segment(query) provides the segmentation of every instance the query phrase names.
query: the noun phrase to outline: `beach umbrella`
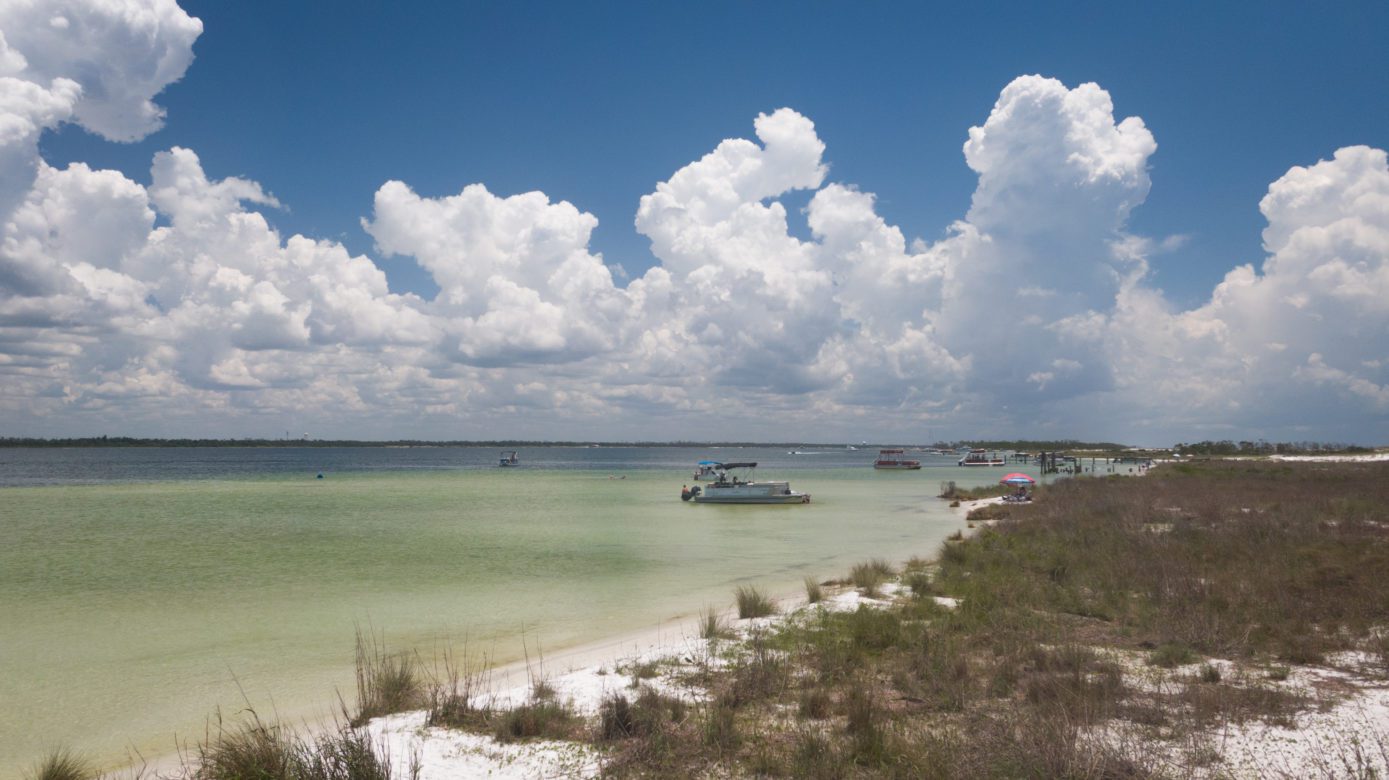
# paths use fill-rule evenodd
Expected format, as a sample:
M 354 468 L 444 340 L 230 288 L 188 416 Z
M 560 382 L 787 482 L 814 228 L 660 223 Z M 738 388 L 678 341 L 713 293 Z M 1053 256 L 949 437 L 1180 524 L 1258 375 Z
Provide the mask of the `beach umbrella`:
M 1017 485 L 1024 485 L 1035 484 L 1035 480 L 1027 475 L 1020 473 L 1013 473 L 1007 475 L 1000 480 L 1000 484 Z

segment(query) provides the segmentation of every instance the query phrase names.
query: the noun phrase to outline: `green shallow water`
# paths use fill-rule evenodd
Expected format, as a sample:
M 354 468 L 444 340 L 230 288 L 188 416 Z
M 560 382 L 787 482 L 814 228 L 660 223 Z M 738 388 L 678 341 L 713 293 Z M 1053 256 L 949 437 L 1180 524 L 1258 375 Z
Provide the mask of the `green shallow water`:
M 656 625 L 713 604 L 727 605 L 735 585 L 752 581 L 772 591 L 796 590 L 804 576 L 833 577 L 863 557 L 930 555 L 960 523 L 934 495 L 942 478 L 972 484 L 998 479 L 995 472 L 930 468 L 913 473 L 847 469 L 799 470 L 788 476 L 815 500 L 804 506 L 717 506 L 680 503 L 677 479 L 662 471 L 635 472 L 620 480 L 598 471 L 496 470 L 337 474 L 324 480 L 285 477 L 3 489 L 0 493 L 0 718 L 0 778 L 16 777 L 55 745 L 68 745 L 107 765 L 120 763 L 132 747 L 148 757 L 172 752 L 178 739 L 198 738 L 215 708 L 233 714 L 247 705 L 296 719 L 328 714 L 339 692 L 351 701 L 354 626 L 368 624 L 385 633 L 392 647 L 429 646 L 451 638 L 502 662 L 520 657 L 523 640 L 548 651 Z

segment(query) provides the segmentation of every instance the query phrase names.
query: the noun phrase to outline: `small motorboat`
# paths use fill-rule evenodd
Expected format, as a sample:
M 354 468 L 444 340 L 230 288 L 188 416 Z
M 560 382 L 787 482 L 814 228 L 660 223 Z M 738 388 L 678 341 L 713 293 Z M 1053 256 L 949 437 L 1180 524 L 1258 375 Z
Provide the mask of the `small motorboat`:
M 512 467 L 519 466 L 519 460 L 517 456 L 517 451 L 502 451 L 499 460 L 499 466 L 504 467 Z
M 974 467 L 1001 466 L 1006 465 L 1006 460 L 996 454 L 992 454 L 983 449 L 971 449 L 968 453 L 957 462 L 957 466 L 968 467 Z
M 682 489 L 681 500 L 698 503 L 747 504 L 804 504 L 810 502 L 810 494 L 792 491 L 787 481 L 752 481 L 730 471 L 751 475 L 751 470 L 757 466 L 756 462 L 718 464 L 716 480 L 703 487 L 697 485 Z
M 881 449 L 878 457 L 873 464 L 875 469 L 886 470 L 921 470 L 921 464 L 919 460 L 906 458 L 904 449 Z

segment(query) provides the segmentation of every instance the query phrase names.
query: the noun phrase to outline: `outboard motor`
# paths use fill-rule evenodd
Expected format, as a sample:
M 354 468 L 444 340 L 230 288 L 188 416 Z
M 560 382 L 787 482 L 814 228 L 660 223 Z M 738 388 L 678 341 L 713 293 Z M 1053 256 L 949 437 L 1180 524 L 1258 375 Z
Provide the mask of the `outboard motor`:
M 697 485 L 691 488 L 682 488 L 681 499 L 687 502 L 701 493 L 701 488 Z

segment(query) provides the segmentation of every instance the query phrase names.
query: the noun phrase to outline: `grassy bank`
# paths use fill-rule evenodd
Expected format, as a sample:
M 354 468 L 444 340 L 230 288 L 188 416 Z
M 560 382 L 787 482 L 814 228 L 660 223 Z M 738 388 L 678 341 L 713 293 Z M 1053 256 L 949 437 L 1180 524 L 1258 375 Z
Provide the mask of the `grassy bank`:
M 1290 668 L 1359 656 L 1358 675 L 1389 673 L 1389 581 L 1389 469 L 1382 465 L 1329 467 L 1217 462 L 1163 469 L 1143 480 L 1075 480 L 1058 483 L 1036 505 L 1000 508 L 1005 514 L 972 537 L 945 545 L 938 567 L 915 561 L 903 572 L 891 603 L 848 611 L 808 610 L 777 627 L 761 630 L 689 671 L 698 704 L 676 719 L 609 745 L 607 773 L 618 776 L 718 773 L 786 777 L 1178 777 L 1225 772 L 1216 735 L 1246 724 L 1288 725 L 1332 695 L 1289 684 Z M 1373 776 L 1373 760 L 1389 757 L 1385 726 L 1373 741 L 1327 748 L 1307 764 L 1320 776 Z
M 1316 711 L 1334 712 L 1340 699 L 1389 676 L 1389 464 L 1213 462 L 1161 466 L 1143 479 L 1073 479 L 1040 488 L 1034 504 L 992 506 L 974 534 L 945 543 L 936 562 L 868 560 L 837 578 L 807 582 L 807 607 L 787 615 L 752 587 L 737 593 L 739 621 L 728 626 L 713 610 L 704 615 L 698 652 L 633 661 L 604 672 L 619 679 L 594 707 L 580 706 L 559 682 L 538 677 L 520 699 L 489 699 L 484 670 L 464 661 L 429 670 L 412 654 L 391 654 L 372 636 L 358 637 L 359 701 L 353 722 L 394 710 L 423 707 L 427 724 L 476 734 L 507 744 L 579 743 L 611 777 L 722 776 L 749 777 L 1100 778 L 1261 776 L 1378 777 L 1389 767 L 1389 725 L 1337 733 L 1294 764 L 1242 770 L 1231 747 L 1252 728 L 1296 726 Z M 181 776 L 202 779 L 376 776 L 383 768 L 332 775 L 302 761 L 222 773 L 206 760 L 219 750 L 218 736 L 193 754 Z M 349 747 L 352 731 L 332 737 Z

